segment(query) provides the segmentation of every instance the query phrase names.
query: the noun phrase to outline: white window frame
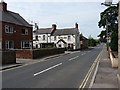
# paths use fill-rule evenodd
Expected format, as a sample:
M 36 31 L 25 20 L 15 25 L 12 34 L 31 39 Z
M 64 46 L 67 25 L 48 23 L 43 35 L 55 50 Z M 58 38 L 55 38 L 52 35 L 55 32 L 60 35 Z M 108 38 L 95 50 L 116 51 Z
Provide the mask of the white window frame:
M 5 41 L 5 45 L 6 49 L 14 49 L 14 45 L 14 41 L 10 40 L 12 41 Z M 10 46 L 10 42 L 12 42 L 13 44 L 12 43 L 13 46 Z
M 31 47 L 31 42 L 29 41 L 21 41 L 21 49 L 30 49 Z M 24 44 L 29 43 L 29 47 L 24 46 L 26 45 Z
M 68 41 L 71 41 L 71 36 L 68 36 Z
M 43 41 L 47 40 L 46 39 L 46 35 L 43 35 Z
M 57 39 L 57 36 L 54 36 L 54 41 L 58 40 Z
M 12 35 L 13 31 L 13 27 L 8 25 L 5 25 L 5 32 L 7 33 L 11 33 Z
M 21 34 L 24 35 L 28 35 L 28 29 L 21 29 Z M 25 33 L 22 33 L 22 30 L 25 30 Z

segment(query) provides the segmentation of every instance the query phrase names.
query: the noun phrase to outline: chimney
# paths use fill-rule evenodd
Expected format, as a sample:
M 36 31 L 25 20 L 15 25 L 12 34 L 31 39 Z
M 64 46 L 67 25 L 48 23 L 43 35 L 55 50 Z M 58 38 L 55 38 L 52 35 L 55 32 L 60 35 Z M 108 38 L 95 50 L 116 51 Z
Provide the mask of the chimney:
M 56 30 L 56 26 L 57 28 L 56 24 L 52 24 L 52 29 L 55 30 Z
M 2 0 L 0 3 L 0 10 L 3 11 L 7 11 L 7 3 L 6 3 Z
M 78 28 L 78 24 L 76 23 L 75 23 L 75 28 L 79 29 Z

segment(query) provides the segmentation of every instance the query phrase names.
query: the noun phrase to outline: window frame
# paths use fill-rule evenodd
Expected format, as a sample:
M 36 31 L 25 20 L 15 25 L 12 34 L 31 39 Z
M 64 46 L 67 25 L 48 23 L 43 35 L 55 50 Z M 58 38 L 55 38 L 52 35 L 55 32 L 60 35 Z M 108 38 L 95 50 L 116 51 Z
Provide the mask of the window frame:
M 10 40 L 6 40 L 8 41 L 5 41 L 5 48 L 8 49 L 14 49 L 14 41 Z M 12 42 L 12 47 L 10 47 L 10 42 Z
M 46 35 L 43 35 L 43 36 L 42 40 L 45 41 L 46 39 Z
M 68 41 L 71 41 L 71 36 L 68 36 Z
M 28 29 L 23 29 L 25 28 L 21 29 L 21 34 L 24 35 L 28 35 Z M 22 30 L 24 30 L 24 34 L 23 31 Z
M 31 48 L 30 44 L 32 43 L 29 41 L 21 41 L 21 49 L 30 49 Z M 29 43 L 29 47 L 24 46 L 26 45 L 24 44 Z
M 5 25 L 5 32 L 8 33 L 13 34 L 14 33 L 14 29 L 13 26 L 7 25 Z

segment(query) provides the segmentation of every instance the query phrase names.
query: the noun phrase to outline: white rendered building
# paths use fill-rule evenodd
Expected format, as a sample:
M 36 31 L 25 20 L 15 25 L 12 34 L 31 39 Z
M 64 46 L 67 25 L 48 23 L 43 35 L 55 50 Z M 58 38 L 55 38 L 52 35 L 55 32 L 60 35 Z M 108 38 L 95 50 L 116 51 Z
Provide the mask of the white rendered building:
M 78 28 L 78 24 L 76 22 L 75 27 L 76 28 L 69 28 L 61 29 L 57 29 L 57 27 L 54 23 L 52 26 L 52 28 L 42 28 L 34 31 L 33 36 L 33 41 L 34 39 L 33 44 L 34 48 L 44 48 L 50 46 L 56 46 L 58 48 L 65 48 L 73 50 L 80 49 L 80 40 L 79 36 L 80 37 Z

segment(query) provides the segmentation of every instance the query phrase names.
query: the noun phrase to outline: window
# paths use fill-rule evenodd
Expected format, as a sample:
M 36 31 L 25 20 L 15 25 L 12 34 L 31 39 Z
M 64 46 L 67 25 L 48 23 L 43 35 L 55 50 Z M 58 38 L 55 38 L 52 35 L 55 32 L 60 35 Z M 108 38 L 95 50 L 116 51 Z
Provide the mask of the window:
M 68 41 L 72 40 L 71 39 L 70 35 L 69 37 L 68 35 Z
M 7 41 L 5 42 L 6 48 L 7 49 L 14 49 L 14 42 L 12 41 Z
M 21 34 L 24 35 L 28 35 L 28 29 L 21 29 Z
M 57 36 L 54 36 L 54 40 L 55 42 L 57 38 L 55 37 Z
M 45 35 L 43 35 L 43 40 L 45 40 Z
M 21 48 L 28 49 L 32 48 L 31 47 L 31 45 L 30 41 L 21 41 Z
M 38 40 L 38 36 L 35 36 L 35 39 Z
M 5 32 L 8 33 L 13 33 L 13 27 L 11 26 L 5 25 Z

